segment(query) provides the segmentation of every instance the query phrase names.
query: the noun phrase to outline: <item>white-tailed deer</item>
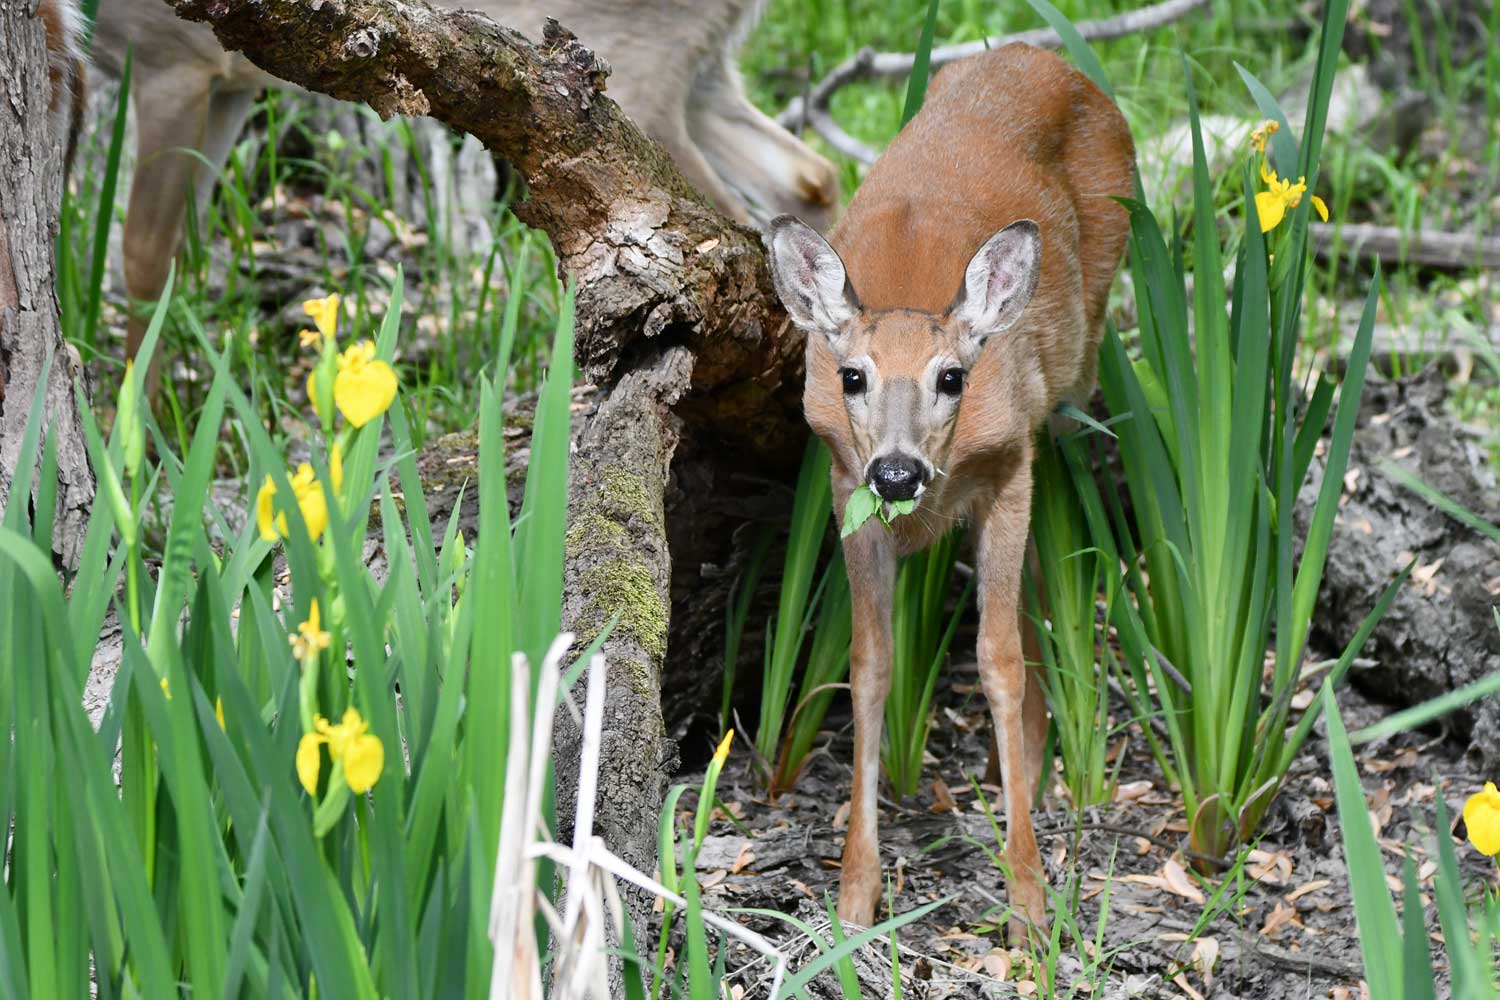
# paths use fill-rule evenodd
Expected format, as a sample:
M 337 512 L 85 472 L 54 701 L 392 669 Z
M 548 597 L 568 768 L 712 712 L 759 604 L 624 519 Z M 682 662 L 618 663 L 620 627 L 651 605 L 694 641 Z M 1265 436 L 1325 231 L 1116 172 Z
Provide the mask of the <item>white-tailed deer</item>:
M 730 217 L 749 225 L 782 212 L 797 212 L 821 227 L 831 224 L 840 199 L 834 167 L 752 105 L 745 96 L 732 58 L 765 4 L 754 0 L 467 0 L 470 5 L 504 25 L 539 38 L 545 16 L 555 17 L 613 66 L 607 93 L 649 134 L 666 148 L 685 177 Z M 138 124 L 137 157 L 124 230 L 125 290 L 135 300 L 156 299 L 177 249 L 190 186 L 205 205 L 217 172 L 239 134 L 261 89 L 283 85 L 240 55 L 225 52 L 208 27 L 178 19 L 165 0 L 104 0 L 99 7 L 93 55 L 105 70 L 119 76 L 127 50 L 133 50 L 133 95 Z M 133 321 L 127 350 L 133 356 L 145 327 Z
M 925 548 L 961 520 L 970 523 L 977 549 L 981 619 L 977 653 L 982 685 L 992 714 L 1003 778 L 1012 902 L 1033 925 L 1045 926 L 1044 875 L 1030 820 L 1047 723 L 1040 682 L 1026 664 L 1019 604 L 1020 581 L 1028 547 L 1034 439 L 1060 400 L 1081 400 L 1092 388 L 1108 293 L 1127 238 L 1127 213 L 1113 198 L 1130 194 L 1134 145 L 1118 108 L 1088 80 L 1054 55 L 1019 44 L 956 62 L 935 75 L 924 106 L 874 166 L 827 241 L 792 217 L 776 219 L 767 237 L 776 289 L 792 320 L 807 332 L 804 415 L 832 452 L 834 506 L 840 518 L 853 490 L 866 483 L 885 501 L 918 500 L 915 510 L 886 527 L 873 517 L 843 543 L 854 608 L 851 677 L 855 727 L 854 778 L 838 908 L 842 919 L 870 925 L 881 893 L 876 801 L 884 701 L 891 687 L 891 613 L 898 557 Z

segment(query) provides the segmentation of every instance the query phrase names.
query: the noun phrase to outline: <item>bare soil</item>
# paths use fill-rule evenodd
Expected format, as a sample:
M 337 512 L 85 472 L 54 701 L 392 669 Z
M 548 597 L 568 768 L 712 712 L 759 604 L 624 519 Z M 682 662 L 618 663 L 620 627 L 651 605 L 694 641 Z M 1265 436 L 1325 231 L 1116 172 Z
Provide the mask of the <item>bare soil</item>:
M 1060 934 L 1057 996 L 1254 998 L 1359 997 L 1362 962 L 1320 721 L 1245 864 L 1225 876 L 1197 877 L 1185 853 L 1185 817 L 1180 798 L 1167 788 L 1138 731 L 1128 740 L 1115 802 L 1077 813 L 1056 781 L 1035 819 L 1058 908 L 1082 939 Z M 882 799 L 880 845 L 896 914 L 945 897 L 948 902 L 898 933 L 902 996 L 922 998 L 1038 996 L 1037 971 L 1026 948 L 1008 947 L 995 927 L 1004 902 L 1003 878 L 993 862 L 995 834 L 970 781 L 983 775 L 988 751 L 988 721 L 972 663 L 951 666 L 935 699 L 935 718 L 920 795 L 903 803 Z M 827 900 L 836 900 L 853 731 L 847 714 L 833 716 L 796 789 L 770 802 L 756 787 L 749 752 L 739 743 L 719 783 L 720 802 L 697 868 L 709 907 L 780 910 L 827 932 Z M 1359 748 L 1361 773 L 1391 877 L 1399 876 L 1403 850 L 1410 850 L 1430 891 L 1433 798 L 1441 792 L 1456 823 L 1464 798 L 1483 782 L 1442 734 L 1408 733 Z M 865 948 L 855 967 L 867 997 L 893 996 L 890 945 L 884 941 Z M 803 935 L 785 922 L 755 913 L 739 919 L 783 947 L 799 964 L 813 954 Z M 757 997 L 769 981 L 770 965 L 742 946 L 731 944 L 732 983 Z M 1339 698 L 1350 730 L 1377 720 L 1388 710 L 1347 689 Z M 1464 843 L 1458 845 L 1467 880 L 1494 879 L 1494 869 Z M 842 997 L 835 976 L 824 974 L 814 996 Z M 1438 927 L 1429 892 L 1424 895 L 1429 927 Z M 982 785 L 985 800 L 999 803 L 998 788 Z M 689 784 L 702 780 L 700 772 L 678 776 Z

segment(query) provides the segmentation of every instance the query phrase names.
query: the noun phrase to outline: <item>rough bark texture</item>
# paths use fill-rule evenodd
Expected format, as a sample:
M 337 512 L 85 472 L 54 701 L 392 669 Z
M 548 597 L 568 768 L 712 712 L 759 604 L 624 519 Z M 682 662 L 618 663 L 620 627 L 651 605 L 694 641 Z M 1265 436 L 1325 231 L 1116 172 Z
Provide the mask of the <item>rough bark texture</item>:
M 75 564 L 94 490 L 73 390 L 81 369 L 73 352 L 62 343 L 54 285 L 53 247 L 61 188 L 62 145 L 52 134 L 48 111 L 51 92 L 44 28 L 30 0 L 0 0 L 0 511 L 8 509 L 19 452 L 36 394 L 44 376 L 46 414 L 55 435 L 58 487 L 53 536 L 55 556 L 67 566 Z
M 1480 516 L 1497 522 L 1495 477 L 1479 440 L 1443 411 L 1447 377 L 1435 365 L 1415 377 L 1395 382 L 1368 382 L 1350 459 L 1344 500 L 1333 530 L 1314 632 L 1331 652 L 1342 649 L 1387 584 L 1414 557 L 1418 568 L 1373 633 L 1350 677 L 1365 693 L 1390 704 L 1415 704 L 1500 671 L 1500 640 L 1492 610 L 1500 598 L 1500 547 L 1439 511 L 1383 474 L 1376 463 L 1389 458 Z M 1500 698 L 1490 697 L 1455 713 L 1445 721 L 1467 742 L 1472 761 L 1488 774 L 1500 766 Z M 1311 506 L 1303 502 L 1297 512 L 1299 536 L 1304 533 Z M 1322 473 L 1316 472 L 1304 497 L 1313 497 Z
M 758 235 L 726 220 L 682 180 L 666 155 L 602 94 L 608 68 L 561 26 L 549 25 L 539 46 L 471 11 L 438 12 L 418 0 L 170 0 L 181 16 L 209 23 L 223 43 L 280 77 L 334 97 L 367 102 L 379 113 L 428 115 L 475 136 L 524 180 L 528 194 L 517 216 L 550 235 L 563 271 L 577 284 L 577 361 L 595 386 L 578 417 L 570 485 L 564 623 L 587 643 L 616 614 L 620 618 L 604 649 L 611 664 L 599 822 L 606 839 L 624 858 L 650 871 L 661 796 L 676 755 L 664 732 L 661 690 L 680 686 L 668 676 L 667 646 L 679 641 L 672 596 L 698 590 L 699 569 L 727 551 L 730 533 L 713 520 L 683 515 L 701 499 L 696 489 L 728 482 L 733 471 L 783 471 L 795 465 L 805 433 L 798 406 L 802 344 L 775 301 Z M 559 815 L 570 815 L 577 736 L 564 730 L 558 740 Z

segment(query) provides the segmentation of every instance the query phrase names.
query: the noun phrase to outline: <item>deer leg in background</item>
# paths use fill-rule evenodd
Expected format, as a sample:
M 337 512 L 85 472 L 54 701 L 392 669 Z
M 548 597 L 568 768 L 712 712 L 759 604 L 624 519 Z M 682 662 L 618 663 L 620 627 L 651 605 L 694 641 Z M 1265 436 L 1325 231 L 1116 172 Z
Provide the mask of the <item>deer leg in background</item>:
M 245 88 L 219 89 L 205 79 L 173 73 L 144 78 L 136 100 L 139 133 L 136 170 L 132 182 L 124 232 L 124 265 L 127 293 L 140 311 L 159 297 L 169 269 L 181 246 L 183 221 L 190 186 L 200 215 L 206 210 L 221 169 L 253 109 L 256 91 Z M 127 357 L 135 357 L 145 333 L 146 313 L 133 311 L 128 325 Z M 154 359 L 148 378 L 153 395 L 159 380 L 159 365 Z M 202 150 L 202 160 L 192 151 Z
M 1043 870 L 1031 822 L 1033 791 L 1029 778 L 1028 727 L 1025 723 L 1029 680 L 1019 625 L 1020 581 L 1028 540 L 1031 496 L 1030 448 L 1024 449 L 997 474 L 1004 476 L 988 509 L 974 512 L 979 532 L 979 558 L 981 617 L 978 656 L 980 677 L 991 711 L 999 752 L 1007 822 L 1006 860 L 1010 870 L 1010 899 L 1018 911 L 1038 930 L 1046 927 L 1045 896 L 1042 886 Z M 1022 929 L 1013 921 L 1012 934 Z
M 1018 609 L 1018 622 L 1024 658 L 1028 666 L 1022 717 L 1025 736 L 1027 786 L 1034 802 L 1043 775 L 1048 727 L 1049 723 L 1042 674 L 1044 667 L 1037 627 L 1023 609 Z M 990 730 L 989 753 L 984 779 L 985 784 L 1000 787 L 1002 783 L 1002 771 L 997 732 L 992 725 Z
M 838 174 L 832 164 L 751 104 L 745 95 L 727 50 L 710 57 L 700 68 L 688 97 L 687 126 L 692 139 L 720 179 L 764 219 L 785 213 L 793 214 L 825 233 L 835 220 L 840 204 Z
M 137 77 L 133 98 L 138 122 L 137 158 L 129 196 L 123 236 L 125 290 L 134 307 L 128 325 L 126 357 L 135 358 L 145 334 L 146 320 L 135 309 L 158 298 L 178 248 L 189 186 L 196 183 L 198 160 L 189 150 L 200 148 L 209 114 L 210 88 L 207 79 L 166 73 Z
M 872 925 L 881 893 L 881 864 L 879 855 L 877 803 L 884 707 L 892 683 L 892 607 L 897 559 L 886 532 L 867 530 L 854 533 L 844 541 L 845 560 L 852 593 L 853 633 L 850 674 L 855 729 L 853 783 L 849 824 L 844 851 L 837 912 L 840 919 L 865 926 Z M 847 489 L 839 506 L 839 521 L 848 493 Z

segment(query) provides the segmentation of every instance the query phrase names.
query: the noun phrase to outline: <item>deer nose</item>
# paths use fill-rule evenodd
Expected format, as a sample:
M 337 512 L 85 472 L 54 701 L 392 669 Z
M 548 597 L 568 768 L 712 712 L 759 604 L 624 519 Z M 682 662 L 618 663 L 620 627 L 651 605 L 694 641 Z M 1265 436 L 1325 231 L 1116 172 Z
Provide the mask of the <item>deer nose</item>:
M 913 499 L 922 491 L 926 477 L 922 463 L 912 457 L 900 454 L 874 459 L 868 473 L 869 486 L 884 500 L 896 501 Z

